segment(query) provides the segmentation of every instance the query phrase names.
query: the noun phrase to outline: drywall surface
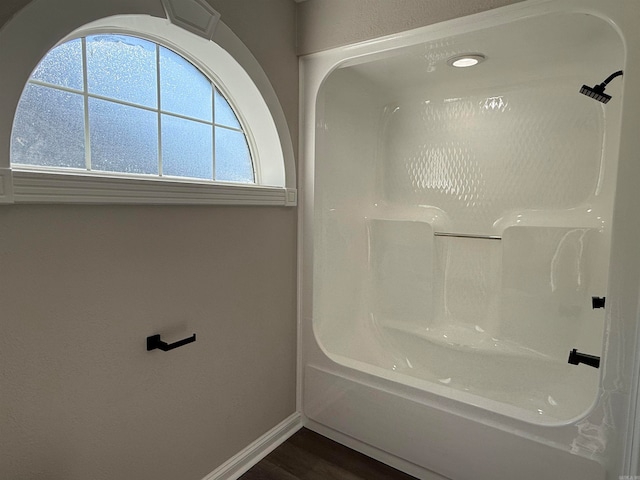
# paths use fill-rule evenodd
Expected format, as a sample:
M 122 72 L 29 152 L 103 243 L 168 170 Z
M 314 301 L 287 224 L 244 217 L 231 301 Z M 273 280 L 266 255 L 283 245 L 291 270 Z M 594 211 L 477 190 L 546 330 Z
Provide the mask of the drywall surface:
M 29 3 L 29 0 L 5 0 L 0 3 L 0 14 L 1 24 L 4 25 L 8 19 L 9 19 L 21 9 Z
M 296 209 L 263 207 L 1 205 L 0 216 L 0 479 L 101 480 L 110 479 L 199 480 L 295 411 L 296 319 Z M 289 125 L 297 125 L 297 60 L 294 53 L 295 4 L 289 0 L 270 1 L 252 0 L 243 3 L 257 10 L 255 19 L 235 26 L 227 10 L 238 10 L 231 1 L 211 2 L 226 22 L 254 53 L 282 101 Z M 146 337 L 159 332 L 170 343 L 197 333 L 197 342 L 169 352 L 146 352 Z M 21 2 L 10 3 L 0 7 L 0 25 L 4 25 Z M 260 13 L 271 20 L 268 25 L 258 21 Z
M 403 31 L 515 3 L 522 0 L 348 0 L 308 0 L 298 4 L 298 54 L 303 55 Z
M 0 478 L 64 480 L 97 479 L 199 479 L 295 411 L 294 243 L 292 209 L 270 208 L 91 206 L 4 206 L 0 208 L 0 289 L 2 293 L 0 351 L 0 432 Z M 169 352 L 146 352 L 146 336 L 162 332 L 164 340 L 173 342 L 197 333 L 197 342 Z

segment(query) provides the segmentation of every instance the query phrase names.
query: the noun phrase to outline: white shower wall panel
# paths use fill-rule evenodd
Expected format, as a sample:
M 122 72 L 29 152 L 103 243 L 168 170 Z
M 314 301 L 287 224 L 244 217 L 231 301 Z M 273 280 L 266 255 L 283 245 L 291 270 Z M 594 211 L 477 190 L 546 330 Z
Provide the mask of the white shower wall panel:
M 581 71 L 533 82 L 518 76 L 470 93 L 455 70 L 451 82 L 404 90 L 385 89 L 370 69 L 359 65 L 337 69 L 326 79 L 318 100 L 315 214 L 316 230 L 314 329 L 327 354 L 370 364 L 398 375 L 411 377 L 521 408 L 520 418 L 545 423 L 571 420 L 587 411 L 596 399 L 599 371 L 566 364 L 570 349 L 601 355 L 605 312 L 592 309 L 591 297 L 606 294 L 609 234 L 605 224 L 611 217 L 612 176 L 616 163 L 605 162 L 605 114 L 602 105 L 577 93 Z

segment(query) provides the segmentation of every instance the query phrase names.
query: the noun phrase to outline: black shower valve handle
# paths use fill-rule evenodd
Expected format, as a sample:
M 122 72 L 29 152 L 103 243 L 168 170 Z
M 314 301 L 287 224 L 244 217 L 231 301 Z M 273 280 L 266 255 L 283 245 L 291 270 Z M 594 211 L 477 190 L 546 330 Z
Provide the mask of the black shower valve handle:
M 169 344 L 161 340 L 161 335 L 159 334 L 154 335 L 147 337 L 147 351 L 158 349 L 166 352 L 187 344 L 192 343 L 196 341 L 196 335 L 195 333 L 190 337 L 186 338 L 171 344 Z

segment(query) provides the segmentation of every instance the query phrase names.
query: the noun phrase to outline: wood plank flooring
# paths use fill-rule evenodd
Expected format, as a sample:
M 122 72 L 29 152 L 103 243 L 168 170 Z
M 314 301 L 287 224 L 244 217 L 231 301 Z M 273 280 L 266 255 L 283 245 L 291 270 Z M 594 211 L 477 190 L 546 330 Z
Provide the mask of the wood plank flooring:
M 415 478 L 348 448 L 307 429 L 303 428 L 242 476 L 238 480 L 416 480 Z

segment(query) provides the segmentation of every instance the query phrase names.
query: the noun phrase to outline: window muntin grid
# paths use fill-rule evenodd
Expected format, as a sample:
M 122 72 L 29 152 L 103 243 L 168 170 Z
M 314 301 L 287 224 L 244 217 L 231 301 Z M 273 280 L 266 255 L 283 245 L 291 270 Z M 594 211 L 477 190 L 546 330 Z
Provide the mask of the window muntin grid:
M 25 88 L 16 112 L 11 143 L 11 163 L 20 166 L 112 173 L 252 184 L 256 183 L 254 167 L 247 137 L 235 112 L 219 90 L 200 70 L 182 56 L 159 44 L 130 35 L 101 34 L 83 37 L 63 43 L 49 52 L 34 71 Z

